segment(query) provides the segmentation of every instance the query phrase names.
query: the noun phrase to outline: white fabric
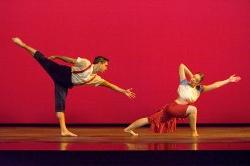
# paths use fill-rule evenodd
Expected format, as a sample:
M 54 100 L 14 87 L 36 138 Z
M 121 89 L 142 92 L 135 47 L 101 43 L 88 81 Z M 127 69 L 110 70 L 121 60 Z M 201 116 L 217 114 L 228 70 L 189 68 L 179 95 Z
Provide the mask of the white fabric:
M 71 67 L 72 71 L 72 82 L 74 85 L 80 85 L 85 84 L 98 86 L 106 80 L 103 79 L 98 75 L 92 73 L 93 71 L 93 66 L 89 60 L 87 59 L 82 58 L 78 57 L 76 61 L 75 66 L 73 66 Z M 73 73 L 75 71 L 81 71 L 89 67 L 90 64 L 91 66 L 88 70 L 87 70 L 83 72 L 79 73 Z M 92 81 L 88 82 L 88 81 L 92 79 L 93 79 Z M 92 78 L 95 77 L 94 79 Z
M 180 98 L 190 103 L 194 103 L 199 97 L 200 95 L 200 91 L 195 88 L 191 87 L 186 80 L 183 80 L 179 86 L 177 91 Z

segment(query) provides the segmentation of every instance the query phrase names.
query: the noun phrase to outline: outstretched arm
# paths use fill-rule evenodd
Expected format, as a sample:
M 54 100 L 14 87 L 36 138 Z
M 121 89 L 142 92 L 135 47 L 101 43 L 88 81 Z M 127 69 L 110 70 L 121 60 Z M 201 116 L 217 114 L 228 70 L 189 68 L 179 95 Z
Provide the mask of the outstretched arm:
M 186 75 L 190 77 L 190 78 L 194 76 L 193 75 L 192 72 L 188 69 L 186 65 L 182 64 L 180 64 L 179 69 L 179 77 L 181 82 L 182 80 L 186 79 Z
M 241 77 L 233 75 L 231 76 L 227 79 L 222 81 L 218 81 L 214 83 L 209 85 L 205 85 L 203 86 L 204 88 L 204 92 L 210 91 L 221 87 L 227 84 L 240 81 L 241 79 Z
M 100 85 L 111 89 L 121 93 L 129 97 L 130 98 L 135 98 L 135 93 L 131 91 L 132 89 L 131 88 L 126 90 L 119 87 L 107 81 L 105 81 L 101 84 Z
M 63 61 L 67 63 L 75 64 L 76 63 L 76 59 L 71 58 L 66 56 L 62 56 L 54 55 L 55 56 L 51 56 L 47 58 L 52 60 L 57 59 L 58 59 Z

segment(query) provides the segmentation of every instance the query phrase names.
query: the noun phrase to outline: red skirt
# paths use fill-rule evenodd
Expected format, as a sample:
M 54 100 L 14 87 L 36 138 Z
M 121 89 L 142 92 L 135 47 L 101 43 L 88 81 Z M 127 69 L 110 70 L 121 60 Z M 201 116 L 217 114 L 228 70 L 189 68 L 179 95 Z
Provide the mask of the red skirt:
M 148 117 L 149 122 L 151 126 L 151 128 L 154 132 L 159 133 L 170 132 L 174 132 L 176 129 L 176 119 L 179 118 L 187 118 L 186 111 L 189 105 L 182 105 L 178 104 L 175 102 L 172 103 L 167 105 L 163 107 L 157 112 Z

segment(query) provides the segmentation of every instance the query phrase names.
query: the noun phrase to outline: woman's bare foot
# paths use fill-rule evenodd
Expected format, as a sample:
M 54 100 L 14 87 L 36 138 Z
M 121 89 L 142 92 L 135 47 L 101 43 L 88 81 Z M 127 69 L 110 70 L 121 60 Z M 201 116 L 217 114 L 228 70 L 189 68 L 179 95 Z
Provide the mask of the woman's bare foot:
M 61 136 L 63 136 L 67 137 L 68 136 L 73 137 L 77 137 L 77 135 L 67 130 L 68 131 L 63 131 L 61 132 Z
M 16 37 L 15 37 L 11 39 L 13 40 L 12 41 L 19 46 L 24 47 L 25 45 L 25 44 L 20 38 Z
M 133 136 L 138 136 L 139 134 L 134 132 L 133 130 L 124 129 L 124 132 L 129 133 Z
M 192 131 L 192 137 L 198 137 L 199 136 L 197 132 L 198 131 L 194 131 L 193 133 Z

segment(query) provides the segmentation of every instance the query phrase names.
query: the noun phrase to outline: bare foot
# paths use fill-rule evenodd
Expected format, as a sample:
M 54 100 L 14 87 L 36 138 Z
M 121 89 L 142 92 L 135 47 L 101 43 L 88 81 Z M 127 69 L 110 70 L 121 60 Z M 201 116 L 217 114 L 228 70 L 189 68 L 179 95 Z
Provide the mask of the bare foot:
M 11 39 L 13 40 L 12 41 L 19 46 L 24 47 L 25 45 L 25 43 L 21 41 L 23 40 L 19 39 L 21 38 L 15 37 Z
M 67 137 L 68 136 L 73 137 L 77 137 L 77 135 L 67 130 L 68 131 L 61 132 L 61 136 Z
M 196 132 L 192 132 L 192 137 L 198 137 L 199 136 L 197 132 L 196 130 Z
M 124 129 L 124 132 L 131 134 L 133 136 L 138 136 L 139 134 L 134 132 L 134 131 L 126 129 Z

